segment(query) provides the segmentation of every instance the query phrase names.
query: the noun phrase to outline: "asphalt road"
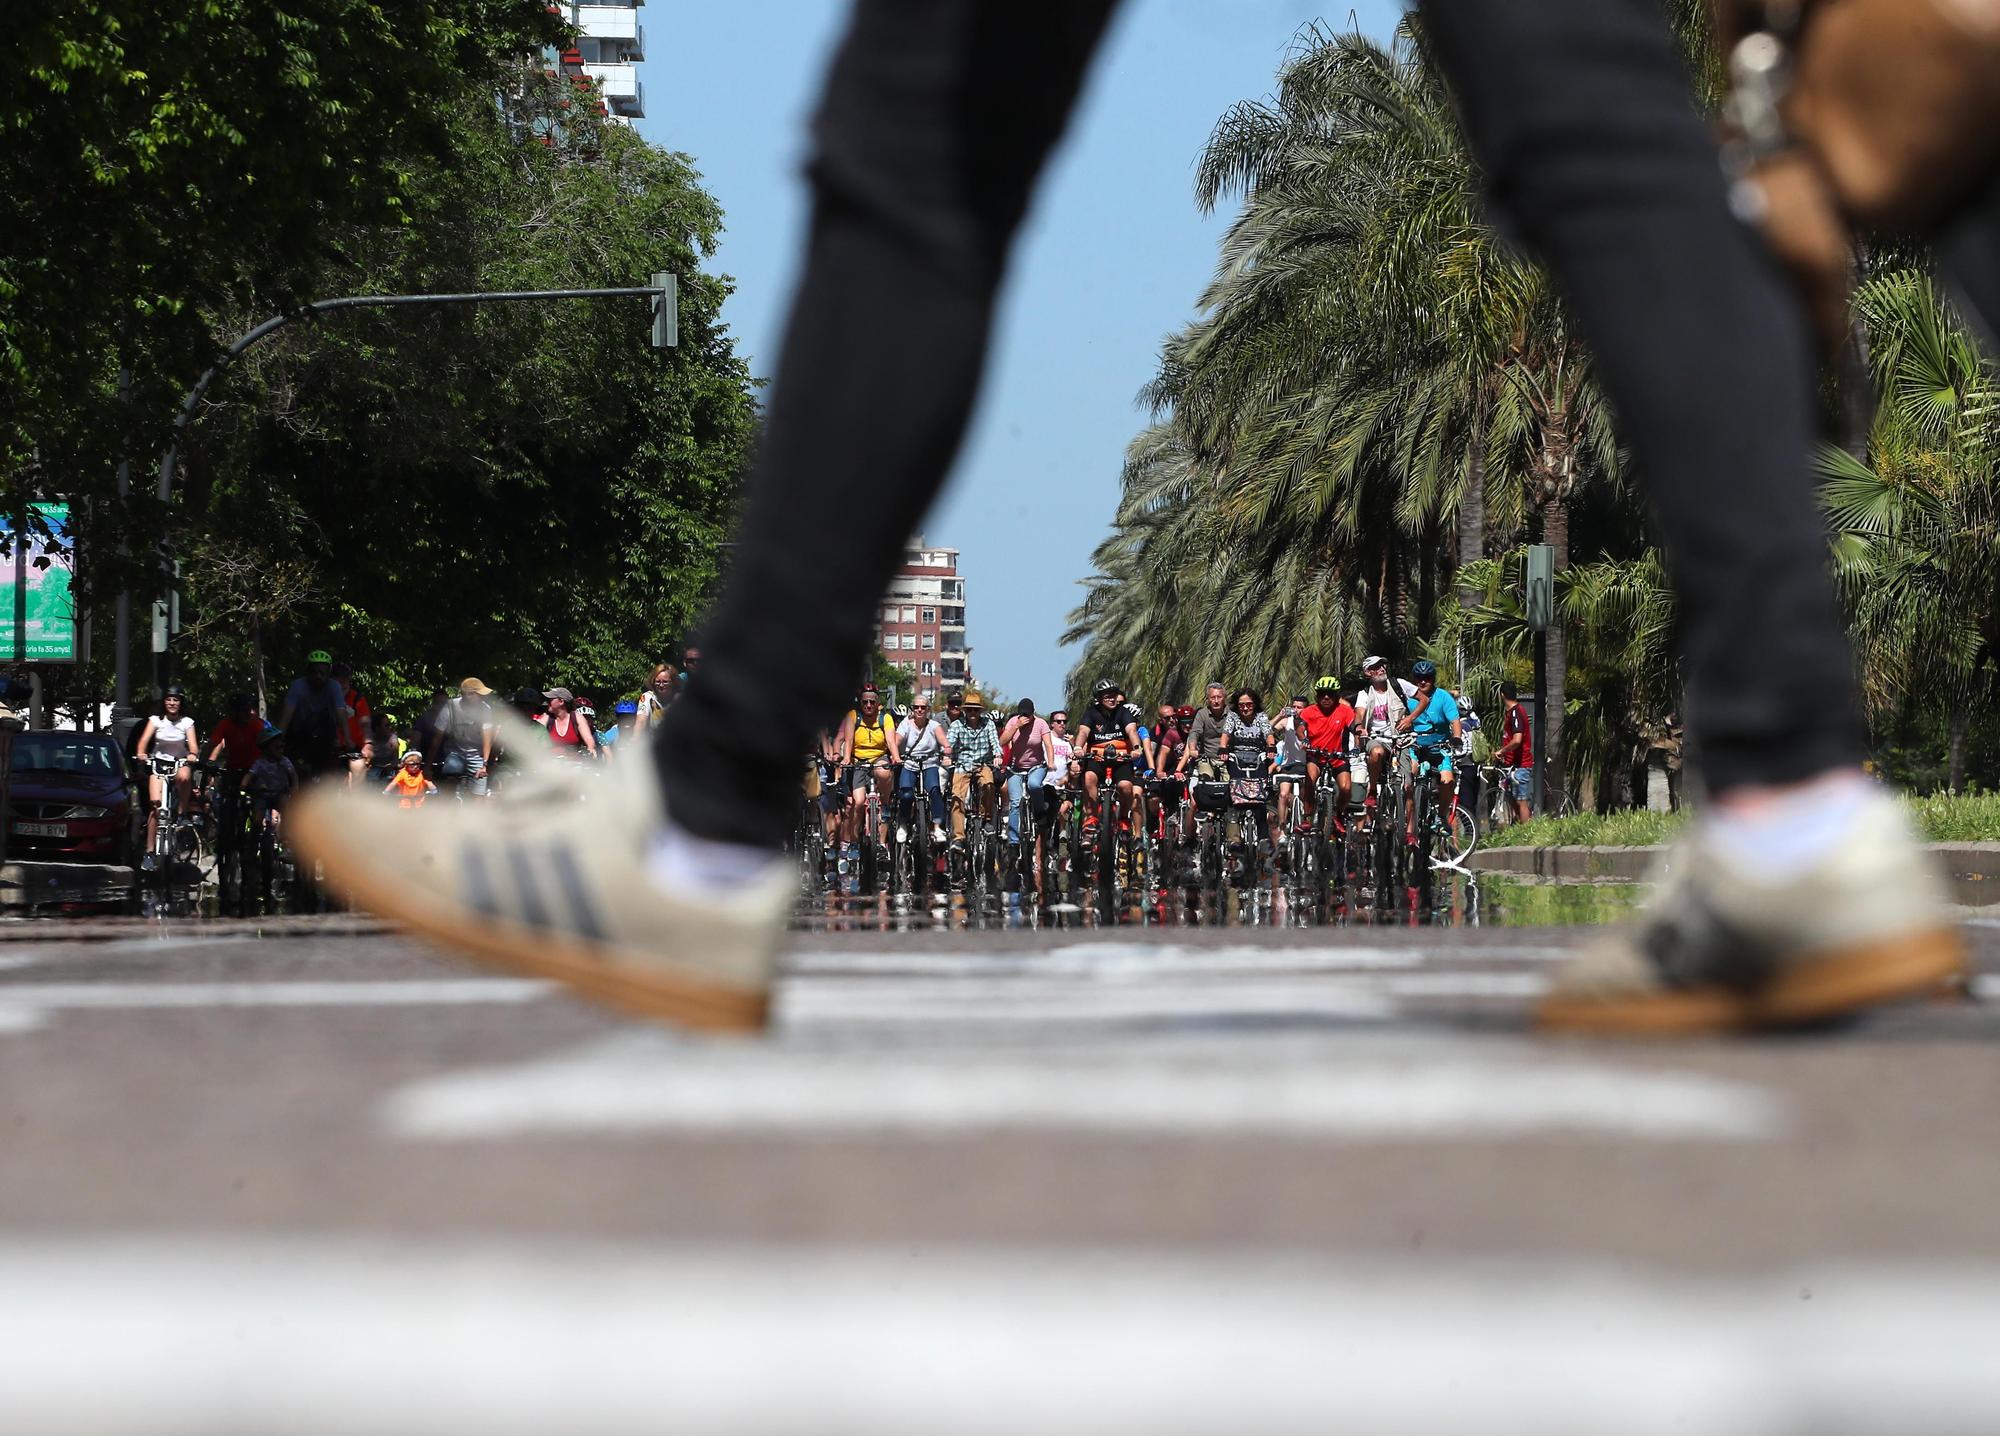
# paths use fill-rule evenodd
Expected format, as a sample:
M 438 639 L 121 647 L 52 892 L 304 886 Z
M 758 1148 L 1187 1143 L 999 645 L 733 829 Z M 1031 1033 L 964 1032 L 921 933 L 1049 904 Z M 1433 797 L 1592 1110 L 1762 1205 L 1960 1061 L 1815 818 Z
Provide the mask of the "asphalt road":
M 364 923 L 14 925 L 0 942 L 0 1430 L 25 1432 L 1054 1431 L 1990 1432 L 2000 1425 L 2000 1006 L 2000 921 L 1974 916 L 1975 990 L 1809 1037 L 1637 1047 L 1534 1038 L 1524 1011 L 1580 929 L 1224 928 L 991 933 L 815 931 L 797 937 L 767 1040 L 697 1041 L 606 1014 L 540 984 L 488 977 Z

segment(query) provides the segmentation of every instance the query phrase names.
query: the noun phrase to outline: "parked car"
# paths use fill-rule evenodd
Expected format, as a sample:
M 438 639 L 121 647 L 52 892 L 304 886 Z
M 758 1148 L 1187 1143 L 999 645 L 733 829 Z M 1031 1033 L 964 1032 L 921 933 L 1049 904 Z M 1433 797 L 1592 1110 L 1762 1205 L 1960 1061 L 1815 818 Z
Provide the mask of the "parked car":
M 6 808 L 8 857 L 16 859 L 92 861 L 106 863 L 129 863 L 133 856 L 133 792 L 123 752 L 109 735 L 41 729 L 14 733 Z

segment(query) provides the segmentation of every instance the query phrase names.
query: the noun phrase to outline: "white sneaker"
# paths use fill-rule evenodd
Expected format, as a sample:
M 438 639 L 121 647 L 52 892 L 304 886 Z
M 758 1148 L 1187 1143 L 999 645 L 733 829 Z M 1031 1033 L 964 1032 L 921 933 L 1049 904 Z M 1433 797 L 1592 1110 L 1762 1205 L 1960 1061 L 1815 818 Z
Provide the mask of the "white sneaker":
M 429 803 L 412 812 L 386 804 L 372 791 L 319 786 L 302 795 L 285 825 L 302 852 L 322 862 L 328 881 L 357 905 L 390 918 L 482 965 L 555 980 L 584 996 L 685 1026 L 729 1030 L 760 1030 L 766 1023 L 771 967 L 797 881 L 788 863 L 774 863 L 770 876 L 723 895 L 684 895 L 663 891 L 644 867 L 649 838 L 663 822 L 659 785 L 647 780 L 599 785 L 586 803 L 556 784 L 482 804 Z
M 933 824 L 931 830 L 931 841 L 933 845 L 943 845 L 948 842 L 948 836 L 942 825 Z
M 1561 973 L 1537 1011 L 1544 1029 L 1616 1035 L 1664 1035 L 1812 1025 L 1888 1002 L 1929 996 L 1963 976 L 1966 960 L 1963 940 L 1946 915 L 1943 883 L 1894 795 L 1879 791 L 1865 798 L 1850 837 L 1805 869 L 1775 877 L 1744 868 L 1696 828 L 1667 855 L 1667 876 L 1636 924 L 1589 947 Z

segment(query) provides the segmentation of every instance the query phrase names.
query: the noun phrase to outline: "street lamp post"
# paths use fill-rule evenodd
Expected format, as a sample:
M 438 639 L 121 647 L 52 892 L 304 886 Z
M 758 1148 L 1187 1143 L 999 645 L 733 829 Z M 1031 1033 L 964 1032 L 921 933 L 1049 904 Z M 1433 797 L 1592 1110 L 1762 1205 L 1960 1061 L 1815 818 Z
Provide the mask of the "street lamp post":
M 263 322 L 233 342 L 218 361 L 199 378 L 183 400 L 161 458 L 155 497 L 164 505 L 170 502 L 181 440 L 207 390 L 243 353 L 297 319 L 349 308 L 455 305 L 611 298 L 648 297 L 654 302 L 654 347 L 678 346 L 678 279 L 670 273 L 656 273 L 648 286 L 530 291 L 348 296 L 310 302 L 294 313 L 283 314 Z M 119 630 L 114 713 L 130 713 L 130 675 L 125 646 L 129 638 L 129 594 L 121 592 L 118 599 Z M 161 676 L 163 682 L 171 679 L 172 623 L 170 618 Z

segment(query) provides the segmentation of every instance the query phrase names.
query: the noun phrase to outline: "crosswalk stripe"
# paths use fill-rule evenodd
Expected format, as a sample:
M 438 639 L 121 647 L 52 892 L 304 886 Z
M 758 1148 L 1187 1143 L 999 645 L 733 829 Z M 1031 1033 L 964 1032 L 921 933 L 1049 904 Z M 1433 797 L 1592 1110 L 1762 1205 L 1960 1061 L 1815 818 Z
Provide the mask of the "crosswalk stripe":
M 0 983 L 0 1013 L 76 1010 L 135 1010 L 270 1007 L 407 1007 L 411 1006 L 513 1004 L 539 1000 L 556 990 L 553 983 L 535 980 L 474 978 L 433 980 L 162 983 Z
M 1319 1436 L 1334 1430 L 1405 1436 L 1876 1436 L 1963 1436 L 1988 1429 L 2000 1399 L 2000 1277 L 1991 1266 L 1803 1268 L 1729 1279 L 1674 1279 L 1623 1268 L 1539 1262 L 1440 1273 L 1434 1266 L 1083 1251 L 986 1253 L 906 1247 L 839 1252 L 415 1246 L 357 1243 L 95 1240 L 0 1246 L 0 1430 L 124 1436 L 193 1431 L 359 1436 L 415 1431 L 530 1436 L 565 1430 L 612 1436 L 671 1431 L 767 1436 Z
M 382 1110 L 388 1129 L 410 1139 L 481 1140 L 564 1132 L 897 1132 L 944 1136 L 1006 1129 L 1232 1136 L 1253 1133 L 1323 1139 L 1403 1141 L 1573 1132 L 1650 1140 L 1761 1141 L 1789 1127 L 1790 1106 L 1767 1088 L 1697 1074 L 1534 1058 L 1465 1056 L 1434 1044 L 1416 1061 L 1322 1046 L 1271 1052 L 1256 1044 L 1187 1042 L 1123 1057 L 1057 1046 L 1031 1056 L 964 1047 L 898 1052 L 777 1046 L 743 1051 L 633 1032 L 522 1064 L 424 1078 L 395 1092 Z

